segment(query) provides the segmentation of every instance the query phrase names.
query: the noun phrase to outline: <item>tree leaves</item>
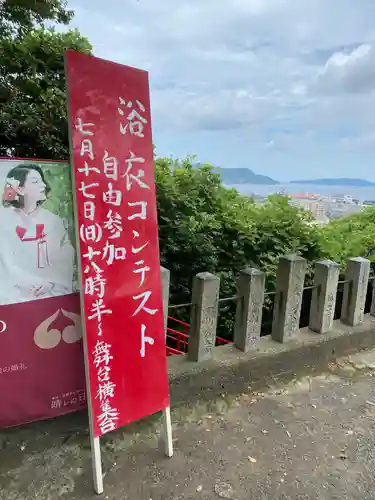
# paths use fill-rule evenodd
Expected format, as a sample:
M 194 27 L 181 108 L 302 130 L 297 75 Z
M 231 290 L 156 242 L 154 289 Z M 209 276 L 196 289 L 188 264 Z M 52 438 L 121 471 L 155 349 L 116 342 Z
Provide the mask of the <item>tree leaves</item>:
M 73 12 L 67 9 L 67 0 L 2 0 L 0 3 L 0 38 L 6 36 L 17 37 L 21 37 L 36 25 L 40 25 L 47 20 L 67 25 L 73 16 Z
M 6 0 L 0 6 L 0 156 L 34 157 L 49 159 L 65 159 L 69 157 L 65 75 L 64 74 L 64 53 L 68 48 L 87 53 L 91 53 L 92 48 L 89 42 L 76 30 L 61 33 L 37 24 L 47 20 L 67 23 L 73 14 L 65 9 L 67 3 L 56 0 L 13 0 Z
M 347 217 L 343 217 L 333 221 L 324 228 L 322 232 L 324 251 L 329 257 L 343 266 L 348 258 L 360 256 L 366 257 L 373 261 L 374 257 L 368 254 L 368 249 L 374 246 L 375 236 L 375 207 L 368 207 L 361 212 Z
M 266 272 L 268 289 L 274 289 L 276 272 L 279 256 L 291 253 L 298 253 L 312 261 L 322 257 L 324 253 L 321 231 L 317 226 L 310 224 L 311 219 L 309 215 L 288 204 L 287 198 L 280 196 L 272 196 L 263 206 L 257 205 L 251 199 L 223 186 L 218 176 L 213 173 L 209 164 L 193 168 L 194 158 L 189 157 L 181 162 L 166 158 L 156 159 L 156 175 L 160 249 L 162 265 L 169 268 L 171 272 L 171 304 L 190 302 L 190 293 L 193 276 L 199 272 L 208 271 L 219 275 L 221 279 L 221 297 L 228 297 L 236 294 L 236 279 L 239 271 L 249 266 L 256 267 Z M 232 302 L 222 306 L 218 332 L 220 336 L 227 337 L 233 330 L 234 313 L 236 304 Z M 174 310 L 174 316 L 178 315 L 178 310 Z

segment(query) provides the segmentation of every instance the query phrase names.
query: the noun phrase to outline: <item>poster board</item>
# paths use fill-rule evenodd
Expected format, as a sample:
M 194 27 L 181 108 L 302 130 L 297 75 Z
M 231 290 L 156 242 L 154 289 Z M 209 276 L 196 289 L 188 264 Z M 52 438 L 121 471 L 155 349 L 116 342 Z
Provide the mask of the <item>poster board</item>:
M 86 404 L 84 369 L 82 358 L 82 338 L 76 264 L 70 167 L 68 163 L 37 160 L 10 159 L 0 158 L 0 277 L 0 391 L 2 402 L 0 406 L 0 428 L 8 427 L 57 416 L 84 408 Z

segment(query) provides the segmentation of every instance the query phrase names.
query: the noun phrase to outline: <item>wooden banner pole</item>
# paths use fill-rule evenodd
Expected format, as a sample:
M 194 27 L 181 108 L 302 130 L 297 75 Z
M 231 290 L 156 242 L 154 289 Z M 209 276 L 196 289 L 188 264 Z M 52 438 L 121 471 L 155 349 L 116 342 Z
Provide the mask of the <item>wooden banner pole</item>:
M 90 440 L 92 456 L 92 463 L 93 477 L 94 489 L 95 493 L 99 495 L 103 493 L 104 490 L 103 485 L 102 464 L 101 462 L 100 437 L 94 437 L 90 429 Z
M 92 459 L 93 485 L 95 493 L 99 495 L 103 493 L 103 481 L 101 457 L 100 442 L 100 438 L 94 436 L 94 425 L 90 385 L 89 362 L 89 354 L 88 349 L 84 305 L 84 293 L 81 280 L 82 272 L 81 260 L 77 257 L 77 266 L 78 270 L 81 311 L 81 323 L 83 344 L 84 356 L 84 361 L 86 388 L 86 398 L 88 410 L 90 442 Z M 77 247 L 77 254 L 80 255 L 80 247 L 79 224 L 76 191 L 76 187 L 74 171 L 74 159 L 72 139 L 72 132 L 74 124 L 71 121 L 71 117 L 68 100 L 67 110 L 68 112 L 69 139 L 70 145 L 70 160 L 72 181 L 73 193 L 73 210 L 75 230 L 75 239 Z M 66 58 L 65 60 L 65 74 L 67 74 Z M 69 90 L 69 82 L 67 77 L 67 85 Z
M 94 436 L 94 424 L 91 393 L 90 385 L 89 364 L 87 341 L 85 324 L 84 320 L 85 316 L 83 308 L 83 303 L 81 302 L 81 312 L 83 337 L 84 357 L 84 361 L 86 380 L 86 386 L 87 402 L 89 422 L 89 428 L 93 478 L 93 486 L 95 493 L 99 495 L 103 493 L 104 489 L 103 484 L 102 463 L 101 459 L 100 438 Z M 81 289 L 81 301 L 83 300 L 83 294 Z M 80 265 L 79 263 L 79 272 L 81 272 Z
M 163 436 L 165 451 L 166 456 L 171 457 L 173 456 L 173 446 L 172 431 L 171 416 L 170 407 L 168 407 L 163 410 Z

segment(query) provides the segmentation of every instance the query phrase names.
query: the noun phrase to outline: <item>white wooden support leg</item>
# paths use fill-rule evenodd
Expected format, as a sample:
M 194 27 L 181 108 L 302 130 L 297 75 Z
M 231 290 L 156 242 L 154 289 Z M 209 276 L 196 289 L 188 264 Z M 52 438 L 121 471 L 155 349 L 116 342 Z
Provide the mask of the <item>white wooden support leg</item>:
M 163 438 L 166 456 L 171 457 L 173 456 L 173 448 L 172 431 L 171 416 L 170 407 L 168 407 L 163 410 Z
M 101 458 L 100 441 L 100 437 L 91 437 L 90 435 L 92 458 L 93 480 L 94 489 L 95 493 L 99 495 L 103 493 L 103 482 L 102 467 Z

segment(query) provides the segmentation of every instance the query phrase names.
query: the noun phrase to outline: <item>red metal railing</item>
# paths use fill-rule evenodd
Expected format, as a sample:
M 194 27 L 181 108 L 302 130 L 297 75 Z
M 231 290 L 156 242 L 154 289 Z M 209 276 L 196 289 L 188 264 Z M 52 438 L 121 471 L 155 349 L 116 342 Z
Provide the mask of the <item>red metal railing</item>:
M 168 323 L 172 322 L 176 324 L 176 327 L 172 328 L 168 326 L 167 331 L 167 341 L 168 345 L 166 346 L 167 356 L 176 355 L 181 355 L 187 353 L 188 347 L 189 336 L 188 331 L 190 327 L 190 324 L 169 316 L 168 317 Z M 233 343 L 220 337 L 216 337 L 216 346 L 227 344 Z M 179 330 L 175 329 L 179 327 Z

